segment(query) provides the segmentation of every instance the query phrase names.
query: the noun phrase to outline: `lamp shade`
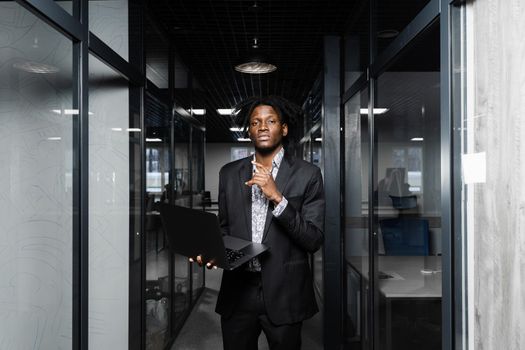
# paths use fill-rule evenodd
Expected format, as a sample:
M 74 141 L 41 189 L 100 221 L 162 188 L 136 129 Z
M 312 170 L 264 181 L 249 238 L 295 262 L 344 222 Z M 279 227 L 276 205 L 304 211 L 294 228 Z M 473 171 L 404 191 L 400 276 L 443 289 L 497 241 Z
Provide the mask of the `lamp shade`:
M 259 53 L 255 52 L 240 63 L 235 66 L 235 70 L 242 73 L 251 74 L 263 74 L 273 72 L 278 68 L 273 64 L 269 63 L 269 60 L 263 55 Z

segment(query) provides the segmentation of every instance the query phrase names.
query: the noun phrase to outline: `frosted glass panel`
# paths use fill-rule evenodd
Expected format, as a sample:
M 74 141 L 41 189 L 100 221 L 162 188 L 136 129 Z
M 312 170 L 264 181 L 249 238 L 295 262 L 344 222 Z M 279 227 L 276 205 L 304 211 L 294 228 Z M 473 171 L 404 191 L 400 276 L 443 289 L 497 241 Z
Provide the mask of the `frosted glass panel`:
M 128 83 L 110 68 L 91 55 L 89 61 L 89 189 L 89 343 L 89 349 L 128 349 L 129 263 L 130 180 L 129 133 L 140 131 L 129 127 L 129 92 Z
M 61 7 L 67 12 L 71 15 L 73 14 L 73 1 L 69 0 L 55 0 L 54 2 Z
M 14 2 L 0 2 L 0 240 L 0 349 L 71 349 L 72 343 L 72 181 L 73 152 L 72 127 L 75 114 L 72 104 L 72 44 L 69 40 Z
M 128 61 L 129 44 L 128 15 L 128 0 L 89 0 L 89 27 L 90 31 L 103 41 L 117 53 Z

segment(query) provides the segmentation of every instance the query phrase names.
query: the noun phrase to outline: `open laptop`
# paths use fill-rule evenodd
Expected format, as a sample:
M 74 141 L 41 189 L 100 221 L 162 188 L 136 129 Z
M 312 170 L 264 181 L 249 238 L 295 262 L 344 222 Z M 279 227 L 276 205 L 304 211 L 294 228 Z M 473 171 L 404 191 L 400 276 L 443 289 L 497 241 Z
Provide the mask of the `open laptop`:
M 215 265 L 226 270 L 232 270 L 245 263 L 267 250 L 267 246 L 249 241 L 230 236 L 223 236 L 220 229 L 218 219 L 215 214 L 202 211 L 169 204 L 161 204 L 158 209 L 171 246 L 176 253 L 189 257 L 195 257 L 202 254 L 204 261 L 213 261 Z

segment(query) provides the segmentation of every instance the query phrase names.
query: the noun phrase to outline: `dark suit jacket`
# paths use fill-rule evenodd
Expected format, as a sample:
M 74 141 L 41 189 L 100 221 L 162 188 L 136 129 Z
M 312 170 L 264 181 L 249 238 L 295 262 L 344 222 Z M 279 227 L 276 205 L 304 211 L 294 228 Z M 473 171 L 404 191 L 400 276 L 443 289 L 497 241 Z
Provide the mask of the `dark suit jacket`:
M 272 216 L 273 204 L 269 205 L 262 242 L 271 248 L 260 257 L 263 294 L 267 315 L 272 322 L 278 325 L 298 322 L 313 316 L 318 310 L 315 298 L 308 258 L 308 254 L 317 251 L 322 244 L 323 240 L 325 202 L 322 178 L 319 168 L 302 160 L 289 156 L 286 152 L 275 180 L 279 190 L 288 201 L 287 207 L 278 218 Z M 219 219 L 223 235 L 230 235 L 252 241 L 251 216 L 251 188 L 244 184 L 252 177 L 252 156 L 225 165 L 220 171 L 219 190 Z M 231 314 L 239 297 L 241 286 L 239 274 L 245 269 L 240 267 L 232 271 L 224 271 L 216 308 L 216 312 L 226 317 Z

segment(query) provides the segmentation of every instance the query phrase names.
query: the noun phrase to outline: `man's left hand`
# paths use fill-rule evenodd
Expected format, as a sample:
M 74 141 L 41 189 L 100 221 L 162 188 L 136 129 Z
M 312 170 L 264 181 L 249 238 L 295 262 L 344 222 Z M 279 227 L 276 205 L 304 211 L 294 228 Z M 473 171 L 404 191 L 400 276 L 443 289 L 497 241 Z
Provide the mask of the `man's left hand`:
M 265 197 L 276 205 L 280 203 L 282 199 L 282 195 L 278 190 L 272 175 L 271 171 L 258 162 L 252 161 L 256 168 L 256 170 L 251 179 L 244 184 L 249 186 L 258 185 L 261 189 Z

